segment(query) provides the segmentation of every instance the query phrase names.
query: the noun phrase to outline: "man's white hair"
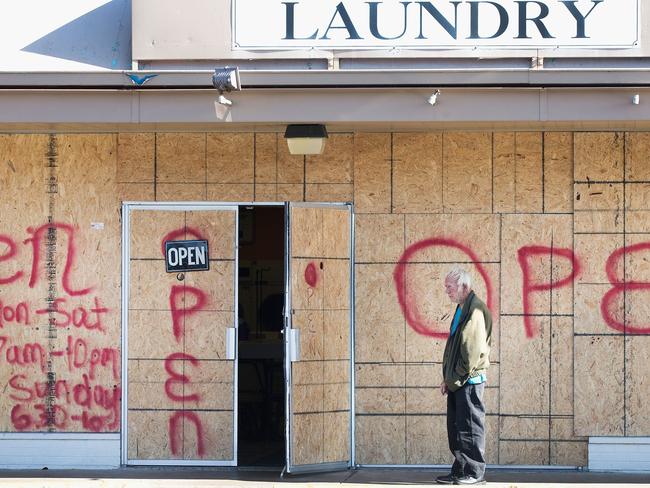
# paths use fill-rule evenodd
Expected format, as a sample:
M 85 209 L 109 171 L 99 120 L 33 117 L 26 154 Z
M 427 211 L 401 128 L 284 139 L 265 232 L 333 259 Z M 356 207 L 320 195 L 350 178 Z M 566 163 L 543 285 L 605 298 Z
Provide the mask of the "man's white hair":
M 452 279 L 457 282 L 460 287 L 466 286 L 469 291 L 472 285 L 471 280 L 471 275 L 464 269 L 460 267 L 453 267 L 447 275 L 447 278 Z

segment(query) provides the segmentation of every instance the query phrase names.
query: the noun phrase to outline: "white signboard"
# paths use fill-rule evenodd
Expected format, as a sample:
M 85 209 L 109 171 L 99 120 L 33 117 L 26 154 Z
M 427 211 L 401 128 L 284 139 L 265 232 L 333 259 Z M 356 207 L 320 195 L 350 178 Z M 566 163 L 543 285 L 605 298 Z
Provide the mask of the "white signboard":
M 580 48 L 616 48 L 637 46 L 639 35 L 639 0 L 371 0 L 233 0 L 233 48 L 257 50 L 334 49 L 381 49 L 402 48 L 435 49 L 563 47 Z

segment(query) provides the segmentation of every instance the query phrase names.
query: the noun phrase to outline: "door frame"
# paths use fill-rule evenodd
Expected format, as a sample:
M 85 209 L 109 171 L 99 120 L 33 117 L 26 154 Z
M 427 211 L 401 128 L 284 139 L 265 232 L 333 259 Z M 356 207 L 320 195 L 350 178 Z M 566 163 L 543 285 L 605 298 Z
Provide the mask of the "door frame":
M 285 436 L 286 462 L 282 474 L 296 474 L 312 472 L 323 472 L 350 469 L 356 467 L 355 432 L 355 308 L 355 221 L 354 204 L 350 202 L 331 203 L 317 202 L 285 202 L 285 277 L 286 281 L 285 290 L 284 338 L 285 344 L 285 414 L 286 429 Z M 349 284 L 350 322 L 349 329 L 350 345 L 350 388 L 349 397 L 350 413 L 349 436 L 350 447 L 348 464 L 341 462 L 291 466 L 291 426 L 292 380 L 291 371 L 292 357 L 290 345 L 292 338 L 288 332 L 292 329 L 291 316 L 291 278 L 290 274 L 291 242 L 291 232 L 290 211 L 291 207 L 324 208 L 348 207 L 350 215 L 350 280 Z
M 122 328 L 121 333 L 121 392 L 120 457 L 122 465 L 149 466 L 237 466 L 238 430 L 238 333 L 239 329 L 237 307 L 238 303 L 239 227 L 239 203 L 203 202 L 135 202 L 125 201 L 121 207 L 122 229 L 121 311 Z M 132 210 L 165 211 L 185 211 L 234 210 L 236 215 L 235 228 L 234 304 L 235 308 L 233 311 L 235 332 L 234 343 L 233 388 L 233 459 L 224 461 L 214 460 L 187 460 L 179 459 L 157 460 L 128 460 L 128 453 L 128 317 L 129 313 L 128 302 L 130 287 L 129 279 L 130 273 L 130 214 Z

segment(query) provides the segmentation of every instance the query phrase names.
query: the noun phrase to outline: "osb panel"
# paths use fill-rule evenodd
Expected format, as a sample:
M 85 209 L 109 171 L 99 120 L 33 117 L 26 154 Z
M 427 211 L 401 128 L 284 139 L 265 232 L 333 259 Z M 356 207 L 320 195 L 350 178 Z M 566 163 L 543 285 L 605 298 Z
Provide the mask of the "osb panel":
M 427 388 L 438 388 L 442 380 L 442 365 L 441 362 L 434 363 L 406 364 L 406 386 L 410 387 Z
M 355 214 L 355 263 L 376 263 L 397 262 L 404 250 L 405 215 L 383 214 L 372 215 L 368 214 Z
M 176 133 L 157 133 L 156 138 L 156 181 L 160 183 L 204 183 L 206 179 L 206 134 Z M 157 200 L 161 200 L 160 194 Z
M 292 155 L 289 153 L 288 146 L 282 134 L 277 134 L 278 142 L 277 146 L 278 150 L 277 155 L 277 179 L 278 183 L 291 184 L 298 184 L 302 187 L 305 180 L 305 172 L 306 156 L 300 155 Z
M 185 212 L 173 211 L 160 211 L 134 210 L 129 214 L 130 222 L 130 259 L 155 259 L 164 260 L 163 241 L 164 237 L 170 232 L 184 227 L 185 217 Z M 183 235 L 181 239 L 186 238 Z
M 551 349 L 550 353 L 551 381 L 550 387 L 551 401 L 551 413 L 554 415 L 573 415 L 573 318 L 569 317 L 551 317 Z
M 292 362 L 292 380 L 294 385 L 322 384 L 324 380 L 324 364 L 320 361 L 306 362 L 302 361 Z
M 345 410 L 350 410 L 350 385 L 346 381 L 341 383 L 332 383 L 324 385 L 324 399 L 323 408 L 325 412 L 333 412 Z
M 541 212 L 543 203 L 542 138 L 542 134 L 535 132 L 526 133 L 520 132 L 515 134 L 516 159 L 515 182 L 515 208 L 517 212 Z
M 546 132 L 544 138 L 544 211 L 549 213 L 554 212 L 573 212 L 572 192 L 573 188 L 573 134 L 569 132 Z
M 624 243 L 623 235 L 591 234 L 589 235 L 575 235 L 574 240 L 574 252 L 576 256 L 580 261 L 581 267 L 581 272 L 576 278 L 576 284 L 602 284 L 609 283 L 607 275 L 606 264 L 609 257 L 614 251 L 623 247 Z M 619 277 L 623 277 L 623 259 L 620 259 L 613 269 Z
M 226 329 L 230 327 L 234 327 L 234 321 L 235 317 L 233 312 L 212 312 L 200 311 L 195 314 L 193 318 L 185 321 L 184 352 L 200 359 L 226 359 Z
M 626 184 L 625 189 L 626 198 L 625 229 L 627 233 L 650 233 L 650 184 L 644 183 L 638 184 Z
M 407 417 L 399 416 L 356 416 L 356 447 L 357 463 L 362 464 L 406 464 L 406 437 L 404 433 Z
M 529 416 L 520 415 L 522 416 L 504 416 L 500 417 L 500 438 L 507 440 L 540 440 L 549 439 L 549 417 Z
M 134 183 L 153 182 L 155 179 L 154 169 L 155 151 L 155 134 L 151 133 L 119 133 L 117 137 L 117 182 L 123 182 Z
M 350 314 L 349 310 L 341 310 L 337 311 L 324 311 L 324 335 L 323 339 L 324 343 L 324 358 L 328 360 L 350 358 Z
M 442 361 L 446 340 L 433 337 L 416 332 L 410 325 L 405 331 L 406 347 L 406 353 L 409 361 L 416 362 Z M 444 320 L 439 319 L 438 316 L 434 316 L 435 322 L 432 319 L 428 324 L 428 329 L 435 332 L 446 334 L 448 331 L 451 323 L 452 317 L 448 317 L 448 323 Z M 432 317 L 428 312 L 425 316 Z
M 205 310 L 230 311 L 234 310 L 235 306 L 234 300 L 235 294 L 235 276 L 236 270 L 234 261 L 212 261 L 210 264 L 210 271 L 205 271 L 185 274 L 184 284 L 188 287 L 198 288 L 206 295 L 207 301 L 204 307 Z M 193 307 L 196 301 L 193 294 L 190 302 Z
M 292 320 L 292 328 L 300 330 L 300 359 L 306 361 L 319 360 L 323 359 L 324 336 L 323 333 L 323 311 L 308 311 L 296 310 L 293 315 Z
M 183 402 L 171 398 L 167 395 L 165 384 L 169 377 L 165 369 L 165 362 L 162 360 L 150 360 L 128 360 L 128 390 L 129 396 L 128 400 L 129 416 L 134 413 L 131 409 L 167 409 L 182 408 Z M 182 395 L 182 386 L 179 382 L 171 391 Z
M 571 215 L 507 215 L 502 218 L 501 256 L 502 254 L 501 270 L 502 276 L 510 278 L 501 282 L 501 299 L 502 313 L 517 314 L 523 313 L 523 297 L 524 277 L 518 255 L 523 252 L 529 267 L 529 282 L 531 286 L 555 283 L 571 275 L 573 264 L 570 259 L 557 253 L 551 257 L 550 247 L 572 251 L 573 245 Z M 573 306 L 573 284 L 572 283 L 547 291 L 532 291 L 529 295 L 529 314 L 571 314 Z M 548 251 L 537 255 L 534 249 L 540 245 Z M 526 258 L 526 248 L 530 254 Z
M 355 410 L 357 414 L 404 414 L 406 405 L 406 390 L 403 388 L 397 388 L 380 387 L 376 388 L 356 388 L 356 399 Z
M 207 200 L 217 202 L 249 202 L 254 200 L 254 184 L 207 184 Z
M 353 184 L 306 184 L 306 190 L 305 201 L 310 202 L 341 203 L 352 202 L 353 198 Z
M 305 181 L 308 183 L 341 183 L 348 184 L 352 183 L 353 159 L 354 152 L 353 149 L 354 139 L 352 134 L 331 134 L 326 142 L 323 154 L 310 156 L 306 156 L 306 174 Z
M 254 201 L 259 202 L 271 202 L 283 200 L 278 197 L 278 185 L 274 183 L 272 184 L 259 184 L 259 183 L 255 185 L 254 192 Z
M 132 310 L 169 310 L 170 305 L 169 303 L 170 291 L 172 286 L 182 286 L 182 283 L 177 280 L 175 275 L 170 273 L 166 273 L 164 267 L 164 261 L 139 261 L 138 260 L 130 262 L 130 275 L 129 279 L 130 287 L 129 308 Z
M 393 265 L 356 265 L 356 285 L 355 296 L 356 300 L 355 331 L 356 361 L 373 361 L 399 362 L 405 360 L 405 324 L 397 299 L 392 277 Z
M 624 413 L 622 400 L 624 393 L 624 337 L 604 336 L 575 336 L 574 341 L 574 374 L 579 380 L 574 382 L 574 399 L 575 433 L 582 436 L 623 435 L 624 429 Z
M 515 153 L 515 137 L 514 133 L 493 133 L 493 185 L 494 213 L 506 213 L 515 211 L 515 199 L 516 191 L 515 180 L 516 168 Z
M 601 310 L 601 302 L 606 293 L 612 288 L 611 285 L 597 285 L 575 284 L 575 308 L 574 331 L 578 334 L 605 334 L 616 333 L 616 331 L 610 328 L 602 317 Z M 608 309 L 611 315 L 621 322 L 624 320 L 623 296 L 612 302 Z
M 348 385 L 348 390 L 349 392 L 350 374 L 350 360 L 329 360 L 324 362 L 323 373 L 323 383 L 328 384 L 339 384 L 344 383 Z
M 619 132 L 577 132 L 574 134 L 575 164 L 574 174 L 576 181 L 623 181 L 624 159 L 624 134 Z
M 291 222 L 291 252 L 293 257 L 319 257 L 323 256 L 324 238 L 322 234 L 323 224 L 323 213 L 322 208 L 292 207 L 290 216 Z
M 167 311 L 145 310 L 129 310 L 129 337 L 134 339 L 129 341 L 128 348 L 128 358 L 156 358 L 161 359 L 174 352 L 178 351 L 179 345 L 174 337 L 173 332 L 171 312 Z
M 452 464 L 453 458 L 448 447 L 446 420 L 446 416 L 410 416 L 406 418 L 406 462 L 409 464 Z
M 423 415 L 442 414 L 446 412 L 446 397 L 443 397 L 438 388 L 434 387 L 428 388 L 410 388 L 406 389 L 406 403 L 405 410 L 407 414 L 412 415 L 414 414 Z
M 358 357 L 355 363 L 355 385 L 357 388 L 371 386 L 384 386 L 388 387 L 395 386 L 405 386 L 406 364 L 359 364 Z
M 571 442 L 551 442 L 550 465 L 567 466 L 588 466 L 588 442 L 586 441 L 581 442 L 577 441 Z
M 117 183 L 116 195 L 119 202 L 136 201 L 155 201 L 154 183 Z
M 229 210 L 210 211 L 191 211 L 186 213 L 186 219 L 185 224 L 188 229 L 196 229 L 204 239 L 208 240 L 210 260 L 217 259 L 234 259 L 235 255 L 235 237 L 236 215 L 235 211 Z
M 346 461 L 350 459 L 350 414 L 347 412 L 337 412 L 329 413 L 324 413 L 324 431 L 323 462 L 329 462 Z
M 631 181 L 650 181 L 650 163 L 649 159 L 650 141 L 650 133 L 646 132 L 629 132 L 625 134 L 626 139 L 625 144 L 626 180 Z
M 182 453 L 177 456 L 172 455 L 170 446 L 169 431 L 169 420 L 170 412 L 164 411 L 130 411 L 128 417 L 128 455 L 129 459 L 167 459 L 180 458 Z
M 502 317 L 500 368 L 501 402 L 501 414 L 545 415 L 549 410 L 549 347 L 549 317 L 536 317 L 536 323 L 539 328 L 539 334 L 532 339 L 527 337 L 520 317 Z M 531 364 L 535 364 L 535 374 L 527 375 L 526 381 L 520 381 L 522 371 L 528 371 Z
M 291 259 L 291 305 L 293 310 L 307 310 L 322 309 L 324 292 L 323 274 L 319 264 L 324 261 L 308 259 Z M 308 270 L 314 270 L 312 273 Z
M 379 134 L 355 133 L 354 138 L 354 200 L 356 213 L 387 213 L 391 211 L 391 134 L 383 133 Z
M 393 138 L 393 211 L 397 213 L 438 212 L 442 211 L 442 135 L 434 133 L 394 133 Z
M 322 222 L 322 231 L 324 240 L 323 245 L 324 257 L 331 258 L 350 258 L 351 254 L 350 242 L 351 220 L 351 215 L 350 210 L 338 208 L 330 208 L 328 209 L 323 209 Z
M 303 184 L 277 184 L 277 201 L 291 201 L 300 202 L 305 200 L 305 190 Z
M 324 453 L 324 413 L 306 414 L 295 415 L 292 417 L 293 425 L 293 437 L 291 441 L 292 462 L 296 465 L 321 463 L 323 461 Z
M 351 277 L 350 264 L 349 260 L 345 259 L 326 259 L 322 261 L 323 265 L 322 271 L 323 275 L 323 280 L 322 284 L 324 291 L 324 308 L 338 310 L 349 310 L 350 306 L 350 281 Z
M 254 156 L 254 175 L 256 185 L 266 183 L 276 183 L 277 179 L 277 143 L 278 145 L 277 135 L 273 133 L 256 133 L 254 136 L 255 151 Z
M 212 133 L 206 135 L 207 159 L 207 182 L 212 183 L 254 183 L 254 133 Z
M 233 459 L 233 416 L 232 412 L 191 412 L 197 416 L 200 422 L 200 432 L 195 422 L 187 418 L 183 419 L 183 459 L 188 460 L 228 460 Z M 199 444 L 199 434 L 202 438 L 202 442 Z M 202 446 L 203 451 L 199 451 L 199 446 Z
M 300 385 L 294 383 L 292 390 L 292 411 L 294 415 L 294 419 L 296 418 L 295 414 L 322 412 L 324 411 L 324 385 L 320 384 Z
M 606 184 L 575 184 L 575 197 L 574 201 L 575 209 L 574 220 L 575 232 L 586 232 L 590 233 L 603 232 L 622 232 L 624 228 L 623 213 L 623 184 L 604 183 Z
M 453 133 L 443 133 L 443 211 L 449 213 L 492 212 L 492 135 L 488 133 Z
M 206 185 L 203 183 L 172 184 L 158 183 L 156 186 L 156 201 L 164 202 L 183 201 L 207 201 L 207 196 Z
M 418 244 L 425 246 L 413 256 L 412 260 L 423 262 L 447 262 L 460 263 L 475 261 L 469 255 L 462 251 L 462 247 L 470 248 L 476 255 L 481 262 L 495 262 L 500 260 L 499 248 L 500 220 L 498 215 L 446 214 L 442 215 L 406 215 L 406 240 L 405 245 L 409 247 Z M 439 239 L 443 242 L 424 242 L 429 239 Z
M 650 336 L 645 336 L 626 337 L 626 368 L 625 372 L 626 378 L 626 435 L 633 436 L 646 436 L 650 434 L 650 427 L 647 420 L 647 403 L 650 396 L 650 382 L 647 371 L 647 360 L 650 356 Z
M 549 464 L 549 441 L 500 441 L 499 446 L 499 464 L 509 465 L 510 464 L 537 465 L 545 465 Z

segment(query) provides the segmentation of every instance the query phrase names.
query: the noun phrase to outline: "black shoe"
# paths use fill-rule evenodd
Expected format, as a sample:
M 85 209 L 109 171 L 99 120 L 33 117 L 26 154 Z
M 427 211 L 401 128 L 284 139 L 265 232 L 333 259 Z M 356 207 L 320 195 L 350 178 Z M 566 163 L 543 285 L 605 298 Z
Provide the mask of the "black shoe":
M 459 485 L 468 485 L 485 484 L 486 480 L 483 478 L 475 478 L 471 476 L 462 476 L 464 477 L 455 478 L 454 480 L 454 484 Z
M 436 482 L 440 484 L 455 484 L 456 480 L 458 479 L 456 476 L 452 474 L 447 474 L 449 475 L 440 476 L 436 478 Z

